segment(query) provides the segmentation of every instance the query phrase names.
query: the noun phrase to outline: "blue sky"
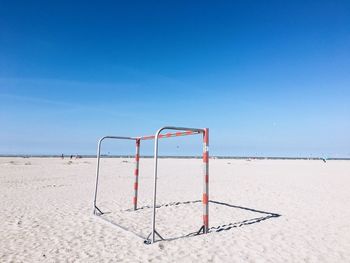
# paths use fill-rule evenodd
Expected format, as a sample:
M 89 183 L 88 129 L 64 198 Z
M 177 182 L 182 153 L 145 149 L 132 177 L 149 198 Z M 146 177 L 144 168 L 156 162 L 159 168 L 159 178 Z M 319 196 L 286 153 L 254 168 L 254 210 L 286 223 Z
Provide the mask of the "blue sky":
M 30 153 L 35 154 L 94 154 L 98 137 L 108 134 L 121 135 L 135 135 L 152 134 L 162 125 L 210 127 L 211 154 L 220 155 L 308 156 L 350 157 L 350 4 L 346 1 L 122 1 L 81 2 L 77 1 L 0 1 L 0 154 Z M 162 142 L 162 154 L 195 154 L 201 151 L 199 137 L 173 139 Z M 131 153 L 135 150 L 126 143 L 109 145 L 106 151 L 113 153 Z M 145 143 L 144 153 L 151 153 L 151 143 Z

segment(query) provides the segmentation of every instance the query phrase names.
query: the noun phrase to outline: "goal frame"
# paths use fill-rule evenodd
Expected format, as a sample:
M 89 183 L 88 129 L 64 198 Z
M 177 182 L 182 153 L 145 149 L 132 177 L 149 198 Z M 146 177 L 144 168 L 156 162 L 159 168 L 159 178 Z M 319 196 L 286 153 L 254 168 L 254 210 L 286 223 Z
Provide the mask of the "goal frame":
M 97 207 L 97 197 L 101 160 L 101 152 L 102 142 L 107 139 L 128 140 L 135 140 L 136 150 L 135 156 L 134 183 L 133 209 L 137 211 L 138 193 L 139 183 L 138 185 L 139 172 L 140 150 L 141 141 L 146 140 L 154 140 L 154 167 L 153 190 L 152 223 L 151 232 L 144 242 L 148 244 L 151 244 L 157 241 L 156 236 L 163 240 L 162 236 L 155 229 L 156 225 L 157 191 L 158 167 L 158 160 L 159 156 L 158 153 L 159 139 L 182 136 L 203 134 L 203 153 L 202 157 L 203 163 L 203 194 L 202 198 L 203 212 L 203 224 L 199 229 L 198 234 L 202 233 L 207 234 L 209 230 L 209 128 L 192 128 L 182 127 L 164 126 L 157 130 L 156 135 L 135 137 L 115 136 L 104 136 L 98 141 L 97 152 L 97 157 L 96 176 L 93 209 L 93 214 L 96 216 L 100 216 L 104 213 Z M 177 132 L 162 134 L 160 133 L 165 130 L 172 130 Z M 116 224 L 112 224 L 124 230 L 128 230 L 126 228 Z

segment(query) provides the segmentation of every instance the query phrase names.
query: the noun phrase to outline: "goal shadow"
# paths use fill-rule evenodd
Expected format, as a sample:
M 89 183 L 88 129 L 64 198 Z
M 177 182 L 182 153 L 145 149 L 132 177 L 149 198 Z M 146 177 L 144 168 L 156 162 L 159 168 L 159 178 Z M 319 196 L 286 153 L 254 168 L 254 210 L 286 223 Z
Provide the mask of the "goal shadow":
M 211 221 L 208 233 L 212 234 L 213 233 L 227 231 L 237 228 L 254 224 L 261 223 L 264 221 L 280 217 L 280 214 L 260 210 L 231 204 L 213 200 L 208 200 L 211 205 L 209 209 L 216 210 L 212 215 L 218 215 L 211 217 Z M 103 217 L 103 215 L 112 215 L 112 212 L 105 212 L 101 215 L 99 217 L 112 225 L 127 231 L 144 240 L 147 240 L 147 231 L 149 231 L 149 224 L 139 225 L 140 213 L 151 213 L 153 206 L 146 205 L 138 208 L 136 211 L 132 209 L 121 210 L 120 212 L 127 213 L 131 215 L 135 215 L 138 213 L 138 219 L 131 225 L 125 220 L 120 223 L 119 220 L 112 217 Z M 187 227 L 184 231 L 188 231 L 187 232 L 179 234 L 173 231 L 171 231 L 162 236 L 162 241 L 171 241 L 184 238 L 188 238 L 202 235 L 202 232 L 198 231 L 195 225 L 188 226 L 184 223 Z M 168 208 L 174 209 L 178 208 L 187 209 L 192 209 L 194 205 L 199 209 L 201 209 L 202 201 L 200 200 L 175 202 L 158 205 L 155 207 L 158 209 L 163 209 Z M 165 230 L 169 230 L 169 226 L 164 226 L 163 234 Z M 139 229 L 143 229 L 144 231 L 140 233 Z M 190 231 L 190 229 L 196 229 L 196 231 Z M 231 220 L 235 217 L 235 221 Z M 128 217 L 132 220 L 132 217 Z

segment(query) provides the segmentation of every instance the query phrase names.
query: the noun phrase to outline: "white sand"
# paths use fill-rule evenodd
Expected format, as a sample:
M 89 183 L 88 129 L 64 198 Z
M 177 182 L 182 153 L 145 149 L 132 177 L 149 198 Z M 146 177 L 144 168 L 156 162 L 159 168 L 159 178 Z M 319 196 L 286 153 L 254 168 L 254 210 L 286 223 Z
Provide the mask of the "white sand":
M 91 215 L 95 173 L 95 159 L 68 160 L 49 158 L 0 158 L 0 262 L 102 262 L 106 261 L 117 262 L 299 262 L 350 262 L 350 161 L 288 161 L 210 160 L 210 199 L 230 205 L 210 203 L 210 227 L 214 227 L 210 234 L 159 242 L 152 245 L 144 245 L 141 239 L 128 232 L 116 228 Z M 104 159 L 102 165 L 101 190 L 99 194 L 99 207 L 104 211 L 112 212 L 103 216 L 141 235 L 146 235 L 150 232 L 151 218 L 151 209 L 147 208 L 136 211 L 127 211 L 132 207 L 133 183 L 133 159 Z M 188 159 L 161 159 L 159 177 L 159 204 L 200 200 L 202 193 L 202 168 L 200 160 Z M 202 204 L 196 202 L 162 207 L 157 210 L 157 230 L 167 239 L 180 237 L 198 230 L 201 225 Z M 140 176 L 140 205 L 150 205 L 152 193 L 152 159 L 141 159 Z M 234 207 L 238 206 L 273 213 L 266 214 Z M 218 227 L 224 231 L 215 232 Z

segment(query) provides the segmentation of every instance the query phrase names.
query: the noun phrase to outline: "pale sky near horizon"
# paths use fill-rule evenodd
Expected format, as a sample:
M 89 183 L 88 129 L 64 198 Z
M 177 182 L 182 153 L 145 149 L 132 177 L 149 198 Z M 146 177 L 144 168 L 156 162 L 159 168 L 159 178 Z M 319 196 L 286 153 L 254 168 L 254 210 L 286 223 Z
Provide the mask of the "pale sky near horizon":
M 213 155 L 256 156 L 297 156 L 350 157 L 350 3 L 346 1 L 131 1 L 124 2 L 114 1 L 91 2 L 81 1 L 0 1 L 0 154 L 95 154 L 97 138 L 106 135 L 128 135 L 132 136 L 153 134 L 159 127 L 166 125 L 210 128 L 210 150 Z M 162 140 L 161 154 L 201 154 L 200 137 Z M 117 154 L 134 153 L 134 147 L 124 143 L 109 145 L 104 151 Z M 143 149 L 145 154 L 151 153 L 152 144 L 148 141 Z

